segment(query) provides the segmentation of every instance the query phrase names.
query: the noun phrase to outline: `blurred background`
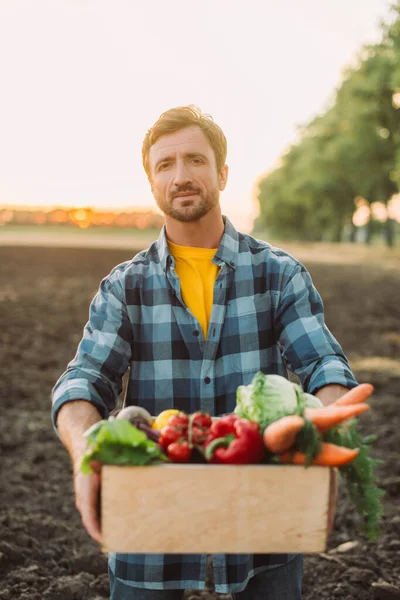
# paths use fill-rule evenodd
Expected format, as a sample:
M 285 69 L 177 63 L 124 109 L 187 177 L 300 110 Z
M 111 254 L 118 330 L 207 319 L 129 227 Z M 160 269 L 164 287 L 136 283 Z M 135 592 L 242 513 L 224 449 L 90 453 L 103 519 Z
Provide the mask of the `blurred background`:
M 383 532 L 377 543 L 367 541 L 360 533 L 360 523 L 342 487 L 328 552 L 305 557 L 304 599 L 357 600 L 400 598 L 399 435 L 400 341 L 400 3 L 383 0 L 247 0 L 204 0 L 197 5 L 181 0 L 137 2 L 119 0 L 4 0 L 0 1 L 0 319 L 0 464 L 2 484 L 0 491 L 0 600 L 97 600 L 109 597 L 106 559 L 84 531 L 74 506 L 69 459 L 50 425 L 50 390 L 74 355 L 88 316 L 89 304 L 102 278 L 117 264 L 130 258 L 157 238 L 164 219 L 157 209 L 141 163 L 141 145 L 145 133 L 163 111 L 177 105 L 195 104 L 213 116 L 228 138 L 229 185 L 220 198 L 223 210 L 237 228 L 284 248 L 306 264 L 324 301 L 327 324 L 342 345 L 359 381 L 370 381 L 376 388 L 369 413 L 359 420 L 364 433 L 378 435 L 374 449 L 379 485 L 385 490 Z M 187 599 L 216 598 L 209 570 L 206 591 L 187 591 Z
M 213 116 L 227 135 L 230 180 L 221 202 L 226 215 L 244 230 L 266 232 L 269 237 L 318 241 L 383 240 L 393 246 L 400 219 L 400 155 L 399 151 L 400 81 L 399 7 L 386 0 L 319 1 L 311 0 L 273 2 L 252 0 L 246 6 L 229 0 L 203 1 L 200 9 L 184 1 L 136 3 L 125 1 L 3 1 L 0 5 L 0 70 L 2 85 L 0 123 L 0 223 L 3 237 L 22 226 L 77 228 L 158 228 L 160 220 L 150 214 L 157 210 L 141 163 L 141 146 L 145 133 L 163 111 L 171 107 L 194 103 Z

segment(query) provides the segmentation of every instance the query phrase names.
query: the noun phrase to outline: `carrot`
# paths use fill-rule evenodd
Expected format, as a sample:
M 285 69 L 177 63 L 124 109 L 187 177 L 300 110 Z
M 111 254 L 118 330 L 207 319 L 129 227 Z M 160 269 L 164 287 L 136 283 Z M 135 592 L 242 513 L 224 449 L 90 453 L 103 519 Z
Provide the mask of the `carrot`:
M 305 423 L 303 418 L 298 415 L 289 415 L 279 419 L 270 424 L 264 431 L 263 438 L 266 448 L 273 453 L 280 454 L 290 448 L 294 443 L 297 433 L 301 430 Z
M 346 420 L 359 415 L 369 410 L 369 406 L 366 404 L 358 404 L 347 406 L 337 406 L 336 403 L 318 408 L 306 408 L 303 415 L 312 422 L 320 433 L 324 433 L 336 425 Z
M 373 394 L 374 388 L 372 384 L 365 383 L 353 388 L 333 403 L 334 405 L 339 406 L 347 406 L 356 404 L 361 403 L 365 401 Z
M 351 449 L 326 442 L 322 444 L 322 448 L 318 455 L 311 461 L 311 465 L 327 466 L 334 467 L 339 467 L 348 463 L 355 459 L 359 453 L 359 449 Z M 302 465 L 306 465 L 306 454 L 301 452 L 295 452 L 293 453 L 287 452 L 281 455 L 281 462 L 287 464 Z

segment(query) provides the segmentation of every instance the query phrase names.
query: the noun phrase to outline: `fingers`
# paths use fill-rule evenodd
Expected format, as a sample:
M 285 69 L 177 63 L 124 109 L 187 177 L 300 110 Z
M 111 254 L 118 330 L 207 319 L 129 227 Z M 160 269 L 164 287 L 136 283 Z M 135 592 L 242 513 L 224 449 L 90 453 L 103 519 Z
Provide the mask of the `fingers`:
M 77 508 L 81 515 L 82 522 L 89 535 L 97 542 L 101 543 L 100 503 L 101 474 L 99 472 L 89 475 L 84 475 L 78 472 L 75 477 L 75 484 L 76 504 Z

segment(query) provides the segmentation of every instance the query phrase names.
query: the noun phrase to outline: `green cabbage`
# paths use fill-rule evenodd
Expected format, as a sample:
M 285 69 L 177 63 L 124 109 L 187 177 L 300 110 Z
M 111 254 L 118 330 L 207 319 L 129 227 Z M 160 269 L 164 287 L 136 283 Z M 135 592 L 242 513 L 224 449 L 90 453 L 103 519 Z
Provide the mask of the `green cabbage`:
M 318 398 L 307 393 L 302 390 L 301 386 L 291 382 L 282 376 L 272 374 L 268 376 L 259 371 L 254 377 L 251 383 L 246 386 L 242 385 L 238 387 L 236 394 L 237 404 L 234 412 L 239 416 L 258 422 L 262 431 L 272 422 L 286 415 L 293 414 L 302 414 L 305 407 L 320 407 L 322 405 Z

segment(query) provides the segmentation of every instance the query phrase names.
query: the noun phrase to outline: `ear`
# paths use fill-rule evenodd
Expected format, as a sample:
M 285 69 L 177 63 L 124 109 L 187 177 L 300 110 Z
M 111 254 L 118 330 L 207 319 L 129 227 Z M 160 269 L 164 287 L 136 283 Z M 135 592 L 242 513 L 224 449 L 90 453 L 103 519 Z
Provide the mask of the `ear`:
M 224 166 L 220 173 L 219 174 L 219 190 L 222 191 L 225 189 L 227 183 L 228 177 L 229 169 L 228 165 L 224 165 Z

